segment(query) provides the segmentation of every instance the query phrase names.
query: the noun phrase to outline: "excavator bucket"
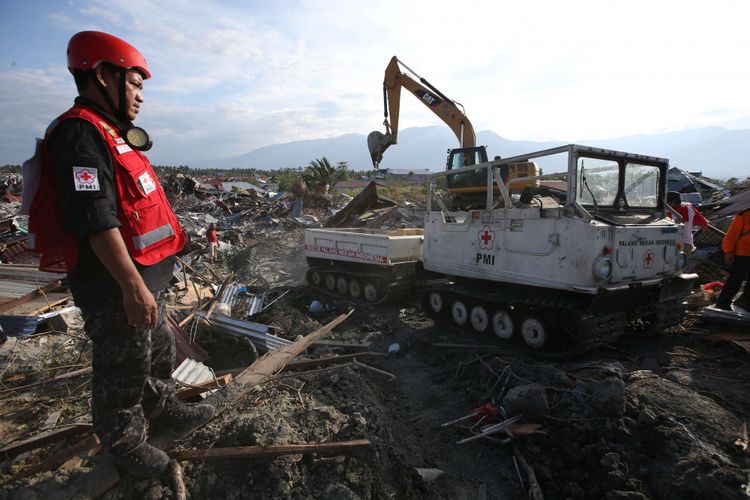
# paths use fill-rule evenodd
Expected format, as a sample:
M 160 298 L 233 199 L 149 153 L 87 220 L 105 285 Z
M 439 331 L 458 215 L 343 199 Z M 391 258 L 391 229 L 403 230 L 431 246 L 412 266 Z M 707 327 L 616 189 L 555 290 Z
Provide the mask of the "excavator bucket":
M 368 147 L 374 167 L 377 169 L 382 159 L 383 154 L 388 147 L 393 143 L 391 134 L 387 132 L 384 134 L 377 131 L 373 131 L 368 135 L 367 140 Z

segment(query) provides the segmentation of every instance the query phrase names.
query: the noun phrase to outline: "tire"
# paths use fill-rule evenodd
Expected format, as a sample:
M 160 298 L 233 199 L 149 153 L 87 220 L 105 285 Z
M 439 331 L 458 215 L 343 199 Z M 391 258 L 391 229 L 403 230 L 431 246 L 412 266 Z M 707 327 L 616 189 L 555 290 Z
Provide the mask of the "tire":
M 526 345 L 534 349 L 542 349 L 548 342 L 548 333 L 546 325 L 542 320 L 535 316 L 528 316 L 521 322 L 521 335 Z
M 348 287 L 348 291 L 350 296 L 356 299 L 360 298 L 362 294 L 362 288 L 359 280 L 352 278 L 349 283 Z
M 460 326 L 464 326 L 467 322 L 468 318 L 468 311 L 466 306 L 464 302 L 460 300 L 456 300 L 452 305 L 451 310 L 453 322 Z
M 326 274 L 324 280 L 325 288 L 329 291 L 333 292 L 336 288 L 336 276 L 332 274 Z
M 428 299 L 429 306 L 431 311 L 435 313 L 440 313 L 443 308 L 443 298 L 439 292 L 430 292 Z
M 512 339 L 514 332 L 514 326 L 512 318 L 508 312 L 504 310 L 498 310 L 493 314 L 492 321 L 492 332 L 499 338 L 505 340 Z
M 484 333 L 488 328 L 490 322 L 488 314 L 486 310 L 483 306 L 475 306 L 471 308 L 470 318 L 470 322 L 472 326 L 477 332 Z
M 336 280 L 336 291 L 337 291 L 339 295 L 347 295 L 349 286 L 349 284 L 346 277 L 344 276 L 339 276 Z
M 310 283 L 315 286 L 318 287 L 320 286 L 322 282 L 322 278 L 319 272 L 317 271 L 312 271 L 310 274 Z
M 366 301 L 372 303 L 377 302 L 380 298 L 380 293 L 375 283 L 373 282 L 367 282 L 364 288 L 364 296 Z

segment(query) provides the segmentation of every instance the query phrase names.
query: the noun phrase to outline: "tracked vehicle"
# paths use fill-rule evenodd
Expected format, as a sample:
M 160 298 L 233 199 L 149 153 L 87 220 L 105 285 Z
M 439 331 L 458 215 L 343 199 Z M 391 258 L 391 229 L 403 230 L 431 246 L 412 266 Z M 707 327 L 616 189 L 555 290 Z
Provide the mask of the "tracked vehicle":
M 435 174 L 430 178 L 424 230 L 379 231 L 355 229 L 307 229 L 305 249 L 309 264 L 308 283 L 336 295 L 374 302 L 390 299 L 394 293 L 421 289 L 424 310 L 436 321 L 457 330 L 493 335 L 505 341 L 513 341 L 530 350 L 561 356 L 575 354 L 616 339 L 630 329 L 657 331 L 678 324 L 684 315 L 682 304 L 698 275 L 682 273 L 687 260 L 679 236 L 682 226 L 666 216 L 666 159 L 575 145 L 570 145 Z M 466 209 L 455 209 L 451 184 L 439 181 L 441 177 L 459 175 L 485 178 L 484 204 Z M 508 180 L 507 165 L 531 161 L 538 163 L 548 174 Z M 520 194 L 512 194 L 514 181 L 526 186 Z
M 396 298 L 400 295 L 414 291 L 417 281 L 423 274 L 419 268 L 422 255 L 423 229 L 409 229 L 385 230 L 359 228 L 338 229 L 306 229 L 305 234 L 305 253 L 309 269 L 306 277 L 309 285 L 331 294 L 368 302 L 373 304 Z
M 435 320 L 463 329 L 492 334 L 506 341 L 518 337 L 527 348 L 557 352 L 579 352 L 619 337 L 629 328 L 659 329 L 678 324 L 683 315 L 682 300 L 688 294 L 697 276 L 681 272 L 687 260 L 678 236 L 681 226 L 666 217 L 665 191 L 668 160 L 577 145 L 570 145 L 435 174 L 430 183 L 423 252 L 424 269 L 450 277 L 450 282 L 424 288 L 424 308 Z M 436 187 L 438 178 L 468 172 L 485 172 L 486 196 L 484 207 L 453 212 Z M 545 188 L 526 188 L 517 200 L 503 181 L 502 171 L 510 164 L 533 160 L 549 173 L 535 178 L 541 181 L 552 178 L 565 188 L 555 194 Z

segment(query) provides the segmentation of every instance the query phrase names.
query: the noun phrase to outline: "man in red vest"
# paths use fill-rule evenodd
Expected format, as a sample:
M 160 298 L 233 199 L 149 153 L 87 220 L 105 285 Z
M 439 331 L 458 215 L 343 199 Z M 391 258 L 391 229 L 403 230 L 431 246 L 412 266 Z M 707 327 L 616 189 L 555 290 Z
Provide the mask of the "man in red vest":
M 68 67 L 74 77 L 79 94 L 72 108 L 53 121 L 44 137 L 40 186 L 31 207 L 29 228 L 35 251 L 41 253 L 41 269 L 66 271 L 71 292 L 84 317 L 86 332 L 93 344 L 92 407 L 94 430 L 120 467 L 139 477 L 160 476 L 168 466 L 168 455 L 147 443 L 147 421 L 152 428 L 191 427 L 211 418 L 215 410 L 208 404 L 187 405 L 177 400 L 171 375 L 175 358 L 174 338 L 166 323 L 163 293 L 173 273 L 175 255 L 185 245 L 186 237 L 147 158 L 141 152 L 151 147 L 147 132 L 132 125 L 143 104 L 143 82 L 151 76 L 146 61 L 139 51 L 124 41 L 106 33 L 87 31 L 73 35 L 68 46 Z

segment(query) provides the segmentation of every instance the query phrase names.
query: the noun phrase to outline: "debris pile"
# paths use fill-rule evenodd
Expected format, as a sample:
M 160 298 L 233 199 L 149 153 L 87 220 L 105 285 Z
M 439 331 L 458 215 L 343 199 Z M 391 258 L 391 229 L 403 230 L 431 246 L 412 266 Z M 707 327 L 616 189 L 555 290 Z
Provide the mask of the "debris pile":
M 174 374 L 182 400 L 206 399 L 217 406 L 217 417 L 186 435 L 155 435 L 152 441 L 176 459 L 168 477 L 137 481 L 116 470 L 91 431 L 90 394 L 91 348 L 62 276 L 45 274 L 20 264 L 0 265 L 0 324 L 11 337 L 0 347 L 0 441 L 2 498 L 178 498 L 181 491 L 193 498 L 610 498 L 742 498 L 750 486 L 750 458 L 747 437 L 750 367 L 744 339 L 731 337 L 694 317 L 662 335 L 633 335 L 574 361 L 552 364 L 507 351 L 480 334 L 461 339 L 433 324 L 421 311 L 417 296 L 379 305 L 356 304 L 309 289 L 303 282 L 306 270 L 303 248 L 305 227 L 417 228 L 423 224 L 424 204 L 399 202 L 381 195 L 372 183 L 352 199 L 302 196 L 257 190 L 238 184 L 221 191 L 212 183 L 177 173 L 166 182 L 180 221 L 192 237 L 190 251 L 178 259 L 168 292 L 168 309 L 178 351 Z M 725 276 L 723 262 L 716 258 L 717 232 L 701 232 L 696 238 L 695 268 L 704 284 Z M 217 260 L 210 259 L 204 232 L 212 222 L 217 227 L 220 246 Z M 730 204 L 700 208 L 721 229 Z M 24 236 L 24 225 L 17 220 L 16 230 L 0 231 L 0 238 Z

